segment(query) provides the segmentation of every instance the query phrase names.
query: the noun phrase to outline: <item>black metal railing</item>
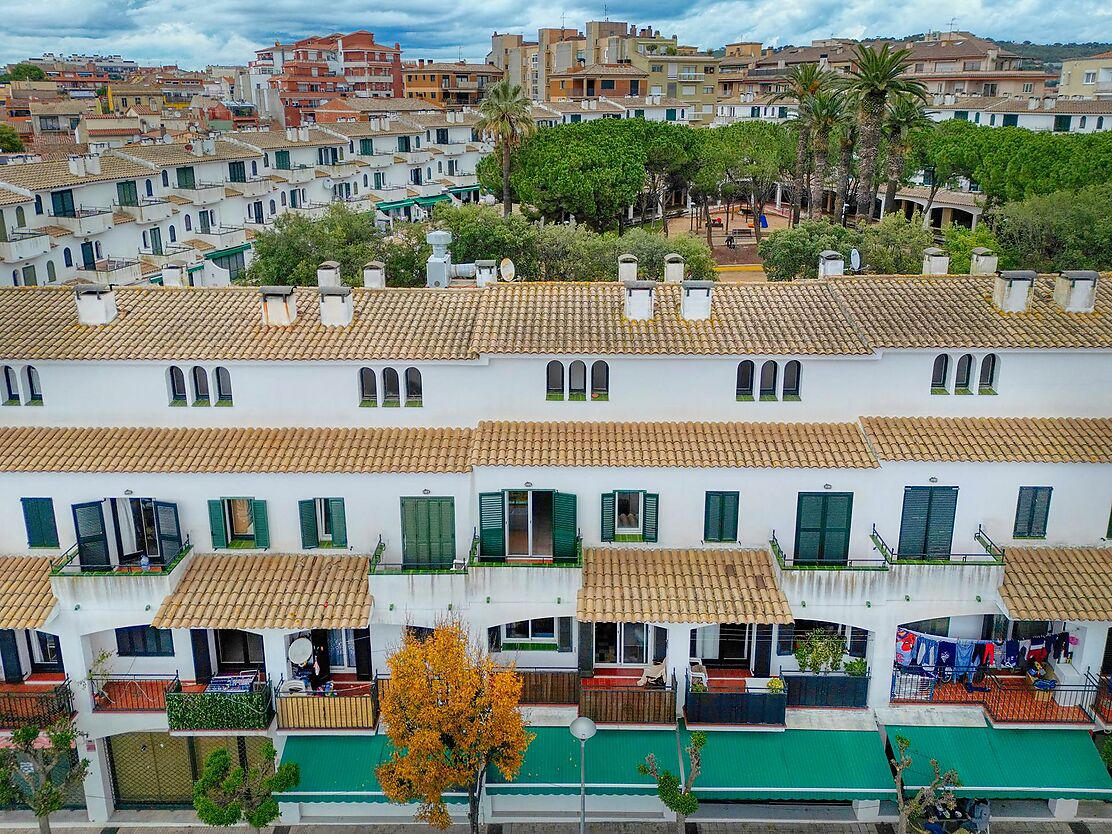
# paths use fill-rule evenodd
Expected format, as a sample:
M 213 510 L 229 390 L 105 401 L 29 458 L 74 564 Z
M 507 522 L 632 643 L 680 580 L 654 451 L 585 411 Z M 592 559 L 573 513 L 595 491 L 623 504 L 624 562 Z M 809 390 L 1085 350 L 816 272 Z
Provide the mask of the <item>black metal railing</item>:
M 888 564 L 913 565 L 943 565 L 952 564 L 959 565 L 988 566 L 1004 564 L 1004 550 L 996 545 L 980 525 L 974 535 L 974 540 L 983 547 L 985 551 L 978 553 L 905 553 L 894 550 L 888 545 L 874 524 L 871 530 L 870 536 L 874 546 Z
M 325 730 L 345 730 L 374 729 L 377 723 L 378 707 L 375 681 L 334 683 L 331 688 L 309 693 L 294 693 L 284 692 L 281 680 L 275 692 L 275 700 L 278 728 L 284 730 L 318 729 Z
M 51 562 L 51 576 L 147 576 L 168 574 L 176 568 L 192 550 L 190 537 L 188 534 L 179 551 L 166 563 L 152 561 L 146 568 L 140 563 L 86 566 L 81 564 L 79 544 L 75 544 Z
M 774 691 L 767 688 L 749 688 L 739 691 L 717 691 L 704 687 L 693 687 L 689 673 L 686 673 L 685 714 L 687 721 L 692 724 L 772 725 L 781 727 L 785 722 L 786 696 L 783 690 Z
M 849 571 L 883 571 L 888 570 L 889 564 L 883 557 L 848 557 L 843 561 L 820 561 L 803 559 L 788 556 L 779 542 L 775 530 L 773 530 L 769 542 L 770 550 L 782 570 L 826 570 Z
M 782 674 L 784 680 L 788 707 L 866 708 L 868 701 L 869 675 L 853 675 L 837 672 L 817 673 L 787 672 Z
M 91 692 L 94 712 L 161 712 L 166 710 L 168 694 L 180 691 L 181 685 L 178 675 L 107 674 L 103 675 L 91 675 L 87 680 Z
M 0 728 L 9 730 L 28 725 L 36 725 L 45 728 L 60 720 L 68 719 L 74 712 L 73 696 L 68 677 L 65 681 L 54 686 L 25 685 L 17 691 L 8 690 L 0 693 Z

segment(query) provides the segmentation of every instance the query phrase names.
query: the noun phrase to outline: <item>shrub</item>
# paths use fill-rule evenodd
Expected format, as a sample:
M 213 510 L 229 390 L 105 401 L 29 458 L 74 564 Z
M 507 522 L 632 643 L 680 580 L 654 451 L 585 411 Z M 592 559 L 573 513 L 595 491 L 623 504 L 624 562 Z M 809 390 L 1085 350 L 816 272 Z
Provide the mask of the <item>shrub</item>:
M 981 223 L 975 229 L 949 224 L 943 228 L 944 247 L 950 257 L 949 270 L 950 274 L 968 274 L 970 267 L 973 248 L 983 247 L 991 250 L 999 256 L 1002 255 L 1000 245 L 992 231 L 985 223 Z M 1001 268 L 1005 265 L 1001 262 Z
M 899 214 L 888 214 L 878 223 L 866 227 L 862 233 L 861 252 L 864 268 L 871 272 L 881 274 L 916 274 L 921 272 L 923 250 L 933 245 L 933 238 L 930 232 L 922 227 L 922 217 L 916 212 L 910 220 Z
M 764 263 L 764 270 L 770 281 L 781 281 L 817 277 L 819 253 L 825 250 L 839 251 L 848 261 L 850 250 L 861 244 L 861 235 L 855 231 L 823 220 L 805 220 L 793 228 L 777 230 L 761 242 L 758 252 Z

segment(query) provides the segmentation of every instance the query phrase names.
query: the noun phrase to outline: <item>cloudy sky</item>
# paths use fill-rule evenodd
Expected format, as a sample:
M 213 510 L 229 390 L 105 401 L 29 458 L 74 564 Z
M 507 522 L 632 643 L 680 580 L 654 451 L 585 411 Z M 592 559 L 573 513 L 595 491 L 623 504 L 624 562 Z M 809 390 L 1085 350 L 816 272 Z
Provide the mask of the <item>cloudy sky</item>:
M 1105 0 L 1071 0 L 1051 6 L 1035 0 L 934 0 L 899 4 L 888 0 L 611 0 L 586 6 L 575 0 L 563 5 L 544 0 L 341 0 L 123 0 L 0 0 L 0 64 L 47 52 L 119 53 L 142 62 L 178 63 L 184 67 L 200 67 L 210 63 L 245 63 L 256 49 L 274 42 L 316 33 L 370 29 L 385 43 L 400 42 L 408 57 L 483 59 L 493 30 L 533 34 L 541 26 L 576 25 L 604 17 L 653 26 L 699 47 L 715 47 L 734 40 L 759 40 L 772 45 L 808 43 L 812 38 L 897 35 L 934 29 L 959 28 L 998 38 L 1041 42 L 1090 41 L 1112 38 L 1112 4 Z

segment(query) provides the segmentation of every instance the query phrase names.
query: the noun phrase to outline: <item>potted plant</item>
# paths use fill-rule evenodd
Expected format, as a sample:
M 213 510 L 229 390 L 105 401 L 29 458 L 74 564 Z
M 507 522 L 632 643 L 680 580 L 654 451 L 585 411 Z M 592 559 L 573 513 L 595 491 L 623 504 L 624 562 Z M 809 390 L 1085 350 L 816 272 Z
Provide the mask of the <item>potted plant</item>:
M 846 674 L 850 676 L 859 678 L 867 676 L 868 666 L 867 661 L 863 658 L 855 658 L 845 663 L 845 668 Z
M 769 678 L 766 688 L 769 694 L 778 695 L 783 694 L 785 687 L 783 678 L 779 677 Z
M 845 636 L 821 629 L 813 629 L 800 639 L 794 653 L 800 672 L 786 674 L 787 705 L 791 707 L 862 707 L 866 706 L 868 688 L 867 663 L 861 659 L 844 662 L 847 646 Z

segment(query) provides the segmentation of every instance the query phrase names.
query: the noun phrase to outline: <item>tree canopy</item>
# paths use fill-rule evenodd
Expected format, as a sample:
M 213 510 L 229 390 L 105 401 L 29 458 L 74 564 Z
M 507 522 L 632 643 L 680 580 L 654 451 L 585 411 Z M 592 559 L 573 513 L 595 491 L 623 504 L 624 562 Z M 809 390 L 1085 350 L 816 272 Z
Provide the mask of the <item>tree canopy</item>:
M 42 68 L 26 62 L 14 65 L 8 73 L 0 73 L 0 83 L 7 83 L 13 81 L 46 81 L 48 77 L 46 73 Z
M 63 808 L 68 794 L 82 782 L 89 767 L 88 759 L 74 759 L 74 746 L 83 736 L 75 730 L 72 721 L 64 719 L 46 728 L 35 725 L 25 725 L 17 728 L 11 733 L 10 746 L 0 749 L 0 804 L 7 806 L 21 806 L 30 809 L 38 820 L 40 832 L 50 833 L 50 814 Z M 42 743 L 41 736 L 45 736 L 46 744 Z
M 5 152 L 10 153 L 24 151 L 24 145 L 17 132 L 11 125 L 5 124 L 0 124 L 0 152 Z
M 276 753 L 274 746 L 267 743 L 262 752 L 262 765 L 246 768 L 233 764 L 229 750 L 223 747 L 213 750 L 205 760 L 201 777 L 193 784 L 194 807 L 201 821 L 211 826 L 224 827 L 236 825 L 242 821 L 255 830 L 263 828 L 279 817 L 279 805 L 273 794 L 292 790 L 300 781 L 299 766 L 294 763 L 284 763 L 275 767 Z

